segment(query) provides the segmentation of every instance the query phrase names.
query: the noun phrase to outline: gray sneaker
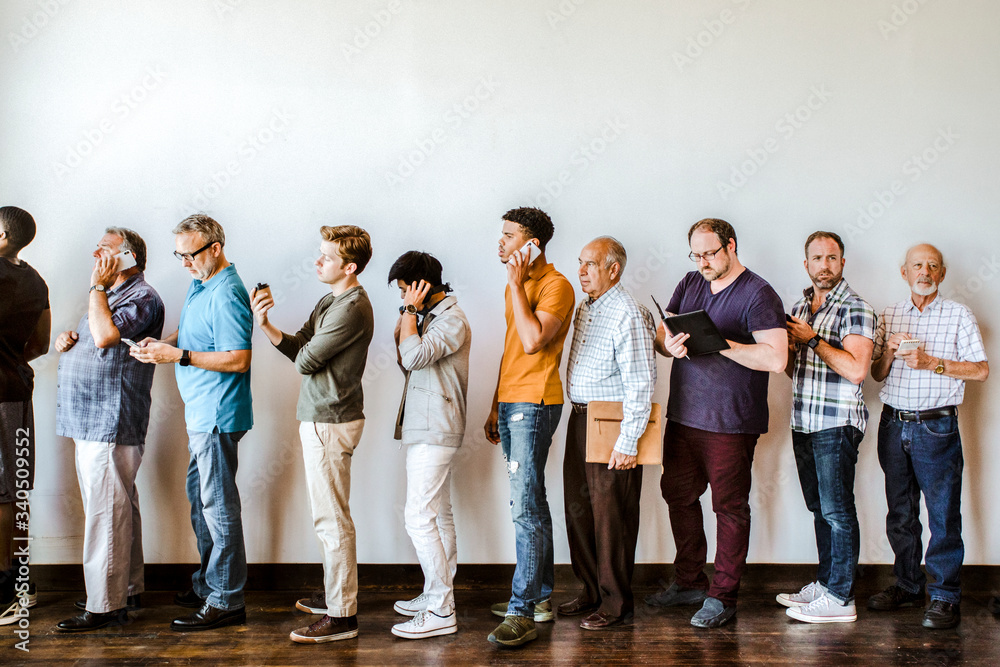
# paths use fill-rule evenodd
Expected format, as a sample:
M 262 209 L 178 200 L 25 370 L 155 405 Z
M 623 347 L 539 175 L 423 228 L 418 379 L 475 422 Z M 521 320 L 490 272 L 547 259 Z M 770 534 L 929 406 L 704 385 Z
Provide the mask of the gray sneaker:
M 807 604 L 786 609 L 786 614 L 790 617 L 803 622 L 812 623 L 848 623 L 857 621 L 856 607 L 854 603 L 842 604 L 825 593 L 818 598 Z
M 677 583 L 672 582 L 669 587 L 656 593 L 650 595 L 645 598 L 645 603 L 652 606 L 667 607 L 694 605 L 701 604 L 706 598 L 706 592 L 702 589 L 688 589 L 679 587 Z
M 555 619 L 550 598 L 536 604 L 534 610 L 534 622 L 551 622 Z M 496 616 L 506 619 L 509 602 L 503 602 L 497 603 L 491 606 L 491 612 Z
M 807 605 L 826 594 L 826 589 L 818 581 L 809 583 L 805 586 L 797 593 L 787 594 L 783 593 L 776 595 L 776 601 L 783 606 L 791 608 Z
M 736 614 L 736 606 L 725 607 L 721 601 L 715 598 L 707 597 L 701 609 L 695 613 L 690 622 L 692 626 L 703 628 L 717 628 L 729 621 Z

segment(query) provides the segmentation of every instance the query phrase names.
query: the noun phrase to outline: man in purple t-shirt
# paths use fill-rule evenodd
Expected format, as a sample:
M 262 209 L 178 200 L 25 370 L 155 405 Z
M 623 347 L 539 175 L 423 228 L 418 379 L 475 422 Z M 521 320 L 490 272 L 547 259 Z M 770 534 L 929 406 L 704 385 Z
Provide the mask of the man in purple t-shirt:
M 669 335 L 661 322 L 655 343 L 658 353 L 673 358 L 663 451 L 662 495 L 667 503 L 676 550 L 675 581 L 667 588 L 646 598 L 647 603 L 656 606 L 703 605 L 690 621 L 696 627 L 712 628 L 721 626 L 735 614 L 738 590 L 746 562 L 749 541 L 751 468 L 756 441 L 768 428 L 767 386 L 769 372 L 782 373 L 787 361 L 787 338 L 782 300 L 766 281 L 743 266 L 738 258 L 736 233 L 730 224 L 720 219 L 701 219 L 688 232 L 691 259 L 699 269 L 688 273 L 676 288 L 666 310 L 677 315 L 704 309 L 731 348 L 717 353 L 689 357 L 686 344 L 689 334 Z M 700 498 L 710 485 L 717 522 L 717 546 L 714 577 L 710 587 L 705 571 L 707 548 Z

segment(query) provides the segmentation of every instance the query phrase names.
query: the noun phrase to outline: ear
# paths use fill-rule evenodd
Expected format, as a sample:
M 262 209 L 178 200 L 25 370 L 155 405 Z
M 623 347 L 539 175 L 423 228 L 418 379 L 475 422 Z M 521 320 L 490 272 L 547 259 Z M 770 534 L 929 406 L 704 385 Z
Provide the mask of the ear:
M 223 246 L 219 243 L 215 242 L 209 250 L 213 256 L 217 258 L 221 255 L 223 250 Z
M 620 276 L 621 272 L 621 267 L 618 262 L 614 262 L 609 272 L 611 280 L 614 281 Z
M 939 282 L 939 283 L 944 281 L 947 272 L 947 268 L 946 267 L 942 265 L 941 270 L 941 278 Z
M 358 268 L 356 263 L 352 262 L 343 267 L 346 274 L 351 275 L 356 273 Z
M 900 274 L 904 280 L 907 280 L 906 269 L 905 265 L 900 267 Z

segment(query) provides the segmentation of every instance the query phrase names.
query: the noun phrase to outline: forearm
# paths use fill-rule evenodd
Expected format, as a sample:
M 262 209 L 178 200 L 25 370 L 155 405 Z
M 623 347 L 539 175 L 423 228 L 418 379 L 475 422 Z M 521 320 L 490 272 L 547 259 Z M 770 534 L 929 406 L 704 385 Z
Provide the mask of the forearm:
M 46 309 L 41 314 L 34 330 L 31 336 L 25 345 L 24 350 L 24 354 L 26 361 L 31 361 L 46 354 L 48 350 L 51 331 L 51 313 L 50 309 Z
M 97 347 L 102 349 L 117 346 L 120 341 L 120 333 L 113 320 L 106 292 L 94 290 L 89 294 L 88 320 L 91 333 Z
M 178 330 L 168 336 L 161 339 L 160 342 L 165 343 L 169 345 L 176 346 L 178 340 L 179 330 Z
M 526 354 L 535 354 L 542 346 L 541 342 L 542 334 L 542 325 L 530 308 L 526 294 L 522 285 L 511 286 L 512 307 L 516 328 Z
M 242 373 L 249 370 L 251 351 L 247 350 L 231 351 L 201 352 L 190 351 L 191 366 L 211 371 L 226 373 Z M 178 353 L 178 362 L 181 357 Z
M 865 359 L 856 356 L 846 350 L 838 349 L 821 340 L 815 351 L 820 358 L 838 375 L 855 384 L 860 384 L 866 376 L 868 364 Z
M 965 381 L 976 381 L 981 382 L 987 380 L 989 373 L 988 361 L 974 362 L 969 362 L 954 360 L 941 359 L 944 369 L 943 375 L 953 378 Z
M 280 344 L 283 338 L 283 332 L 268 321 L 263 324 L 259 324 L 259 327 L 275 348 Z
M 411 336 L 418 335 L 417 326 L 417 317 L 415 314 L 405 313 L 405 311 L 400 320 L 400 332 L 399 339 L 400 341 L 405 340 Z
M 786 365 L 784 370 L 786 375 L 791 379 L 793 376 L 794 369 L 794 365 L 797 354 L 795 346 L 789 344 Z
M 882 381 L 889 375 L 894 356 L 888 349 L 878 359 L 873 360 L 870 371 L 872 378 L 878 382 Z
M 730 349 L 721 351 L 720 354 L 751 370 L 770 372 L 780 372 L 787 366 L 787 356 L 785 352 L 766 343 L 743 344 L 729 340 Z

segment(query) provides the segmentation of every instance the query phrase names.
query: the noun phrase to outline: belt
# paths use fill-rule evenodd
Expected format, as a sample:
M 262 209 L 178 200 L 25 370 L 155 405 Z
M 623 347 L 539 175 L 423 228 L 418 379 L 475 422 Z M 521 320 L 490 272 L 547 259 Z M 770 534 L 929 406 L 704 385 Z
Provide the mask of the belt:
M 957 410 L 956 406 L 949 406 L 933 409 L 912 411 L 898 410 L 889 406 L 885 406 L 890 412 L 892 419 L 897 419 L 901 421 L 914 422 L 943 418 L 953 416 L 957 416 Z
M 571 403 L 572 409 L 574 413 L 581 414 L 586 414 L 587 410 L 587 404 L 583 403 Z

